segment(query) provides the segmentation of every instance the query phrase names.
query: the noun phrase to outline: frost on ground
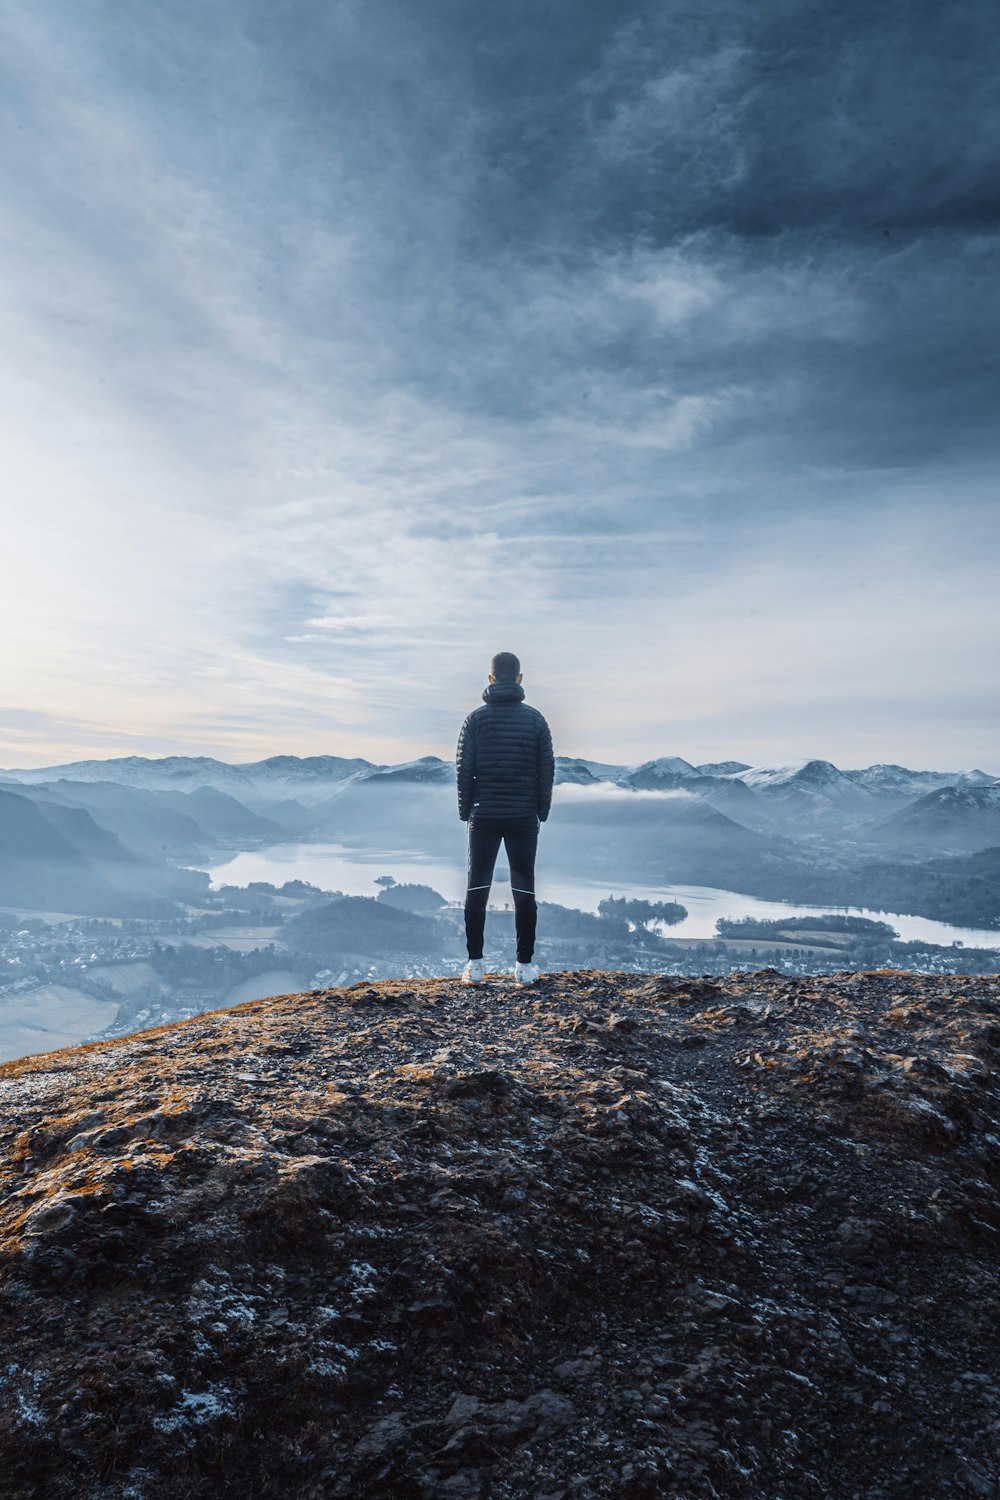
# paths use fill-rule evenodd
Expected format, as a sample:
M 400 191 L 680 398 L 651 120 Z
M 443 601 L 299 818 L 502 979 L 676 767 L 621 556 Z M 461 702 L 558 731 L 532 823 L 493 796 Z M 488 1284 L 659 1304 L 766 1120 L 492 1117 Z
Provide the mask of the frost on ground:
M 765 971 L 715 980 L 595 973 L 559 974 L 524 992 L 496 979 L 472 993 L 450 980 L 365 985 L 257 1002 L 158 1031 L 2 1067 L 3 1199 L 0 1215 L 0 1425 L 4 1497 L 375 1497 L 655 1497 L 714 1500 L 917 1500 L 1000 1496 L 1000 1085 L 1000 979 L 927 978 L 890 971 L 807 980 Z
M 153 1418 L 153 1426 L 160 1432 L 173 1433 L 187 1426 L 196 1426 L 217 1421 L 221 1418 L 234 1416 L 234 1410 L 231 1394 L 224 1385 L 217 1384 L 209 1389 L 198 1392 L 184 1391 L 175 1406 L 167 1413 Z

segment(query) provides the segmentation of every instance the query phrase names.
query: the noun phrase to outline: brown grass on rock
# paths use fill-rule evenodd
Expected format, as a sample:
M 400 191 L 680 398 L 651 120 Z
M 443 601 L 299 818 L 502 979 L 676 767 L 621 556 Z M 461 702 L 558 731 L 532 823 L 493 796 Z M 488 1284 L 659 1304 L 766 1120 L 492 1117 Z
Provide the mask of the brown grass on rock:
M 0 1225 L 0 1491 L 11 1500 L 156 1500 L 160 1497 L 467 1497 L 881 1500 L 1000 1496 L 1000 1087 L 1000 979 L 926 978 L 891 971 L 800 980 L 765 971 L 715 981 L 590 972 L 554 975 L 524 992 L 497 978 L 475 991 L 448 980 L 392 983 L 282 997 L 111 1042 L 0 1067 L 3 1197 Z

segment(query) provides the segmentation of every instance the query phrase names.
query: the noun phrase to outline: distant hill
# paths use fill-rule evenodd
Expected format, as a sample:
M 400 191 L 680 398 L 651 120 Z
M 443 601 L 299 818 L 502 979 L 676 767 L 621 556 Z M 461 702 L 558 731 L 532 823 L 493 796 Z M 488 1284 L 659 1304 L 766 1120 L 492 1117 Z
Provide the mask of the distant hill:
M 119 907 L 137 899 L 152 897 L 179 900 L 194 897 L 206 887 L 209 877 L 190 869 L 176 867 L 161 860 L 149 859 L 125 847 L 115 835 L 97 822 L 86 809 L 47 803 L 38 805 L 42 815 L 63 833 L 105 880 L 120 891 Z
M 673 794 L 662 798 L 647 792 L 622 790 L 615 794 L 578 794 L 564 814 L 558 808 L 542 832 L 544 860 L 549 868 L 574 870 L 611 889 L 617 882 L 639 880 L 661 884 L 675 879 L 722 886 L 749 865 L 772 853 L 773 841 L 720 812 L 699 797 Z
M 945 850 L 979 850 L 1000 843 L 1000 780 L 983 785 L 970 783 L 941 787 L 907 804 L 897 812 L 870 826 L 867 832 L 874 838 L 893 845 Z
M 407 849 L 440 854 L 454 850 L 455 840 L 461 834 L 453 775 L 445 780 L 433 775 L 429 779 L 387 776 L 359 776 L 348 779 L 334 796 L 310 808 L 319 836 L 350 847 L 378 847 Z
M 118 914 L 147 899 L 185 900 L 193 898 L 207 886 L 207 875 L 147 858 L 124 846 L 115 834 L 97 822 L 85 808 L 44 797 L 36 801 L 26 794 L 0 790 L 0 865 L 4 874 L 0 884 L 2 903 L 29 908 L 87 913 Z
M 694 795 L 702 798 L 718 811 L 753 828 L 767 823 L 766 808 L 761 801 L 746 784 L 737 779 L 697 775 L 684 781 L 684 789 Z
M 17 907 L 107 915 L 121 908 L 121 896 L 82 853 L 70 837 L 45 816 L 40 808 L 27 797 L 0 790 L 0 903 Z
M 149 790 L 111 782 L 62 780 L 25 787 L 32 799 L 45 799 L 70 806 L 83 807 L 103 827 L 114 833 L 126 847 L 141 855 L 157 859 L 182 857 L 206 846 L 209 841 L 201 826 L 183 805 L 186 793 L 157 793 Z M 180 807 L 172 799 L 181 800 Z
M 250 841 L 267 843 L 282 840 L 287 835 L 278 822 L 253 811 L 235 797 L 210 786 L 201 786 L 186 793 L 165 791 L 148 793 L 154 806 L 165 807 L 169 806 L 193 818 L 213 842 L 223 842 L 235 846 Z
M 243 847 L 248 843 L 272 843 L 287 839 L 287 831 L 276 822 L 256 814 L 234 798 L 211 787 L 200 787 L 187 791 L 154 790 L 110 782 L 61 780 L 51 783 L 25 784 L 23 793 L 36 802 L 86 809 L 100 826 L 112 833 L 131 851 L 156 860 L 197 858 L 219 848 Z
M 396 883 L 381 890 L 376 900 L 380 903 L 418 914 L 433 914 L 439 911 L 447 904 L 445 898 L 430 886 L 419 883 Z
M 347 954 L 362 954 L 371 959 L 399 954 L 409 957 L 440 955 L 456 944 L 450 929 L 432 919 L 368 897 L 345 897 L 313 908 L 287 922 L 282 930 L 282 939 L 292 949 L 324 962 L 338 961 Z

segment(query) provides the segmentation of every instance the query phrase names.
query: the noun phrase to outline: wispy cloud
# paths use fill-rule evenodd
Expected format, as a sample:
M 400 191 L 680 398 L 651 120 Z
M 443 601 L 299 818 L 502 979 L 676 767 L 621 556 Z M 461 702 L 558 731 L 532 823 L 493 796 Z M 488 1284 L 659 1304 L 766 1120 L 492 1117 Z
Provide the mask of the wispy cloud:
M 847 3 L 823 23 L 776 5 L 722 8 L 709 28 L 696 6 L 598 5 L 572 17 L 525 6 L 456 20 L 450 6 L 350 5 L 147 7 L 140 26 L 107 1 L 8 4 L 2 9 L 9 151 L 0 185 L 8 233 L 1 247 L 5 486 L 17 505 L 6 539 L 4 698 L 65 726 L 68 752 L 85 743 L 69 725 L 99 720 L 113 737 L 237 753 L 333 748 L 387 756 L 444 752 L 494 649 L 519 650 L 533 690 L 573 750 L 627 760 L 675 750 L 697 759 L 810 753 L 906 760 L 908 744 L 948 764 L 984 758 L 996 728 L 980 718 L 993 594 L 996 300 L 992 291 L 994 66 L 987 0 L 947 16 Z

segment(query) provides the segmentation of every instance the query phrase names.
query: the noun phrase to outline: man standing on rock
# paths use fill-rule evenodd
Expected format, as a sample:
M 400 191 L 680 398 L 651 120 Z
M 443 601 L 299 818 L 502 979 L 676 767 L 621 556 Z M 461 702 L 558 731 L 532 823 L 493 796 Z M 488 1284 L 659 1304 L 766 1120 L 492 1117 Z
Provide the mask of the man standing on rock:
M 482 706 L 469 713 L 460 732 L 456 759 L 459 817 L 468 823 L 468 885 L 465 908 L 468 960 L 461 982 L 474 985 L 483 981 L 483 950 L 485 919 L 495 863 L 501 840 L 507 852 L 515 912 L 516 946 L 515 981 L 520 986 L 534 984 L 540 973 L 533 961 L 537 914 L 534 884 L 534 867 L 539 826 L 549 815 L 554 777 L 554 758 L 550 730 L 543 715 L 525 703 L 519 659 L 509 651 L 494 655 Z

